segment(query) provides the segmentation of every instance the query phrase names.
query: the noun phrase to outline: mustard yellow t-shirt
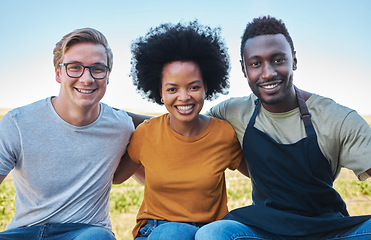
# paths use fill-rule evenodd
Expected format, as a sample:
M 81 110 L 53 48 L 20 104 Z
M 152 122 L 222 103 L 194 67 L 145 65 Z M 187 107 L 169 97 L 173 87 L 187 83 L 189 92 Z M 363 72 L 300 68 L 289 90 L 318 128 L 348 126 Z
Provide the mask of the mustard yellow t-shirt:
M 206 223 L 221 219 L 228 212 L 224 170 L 228 168 L 233 170 L 238 167 L 242 156 L 242 151 L 234 131 L 230 124 L 223 120 L 212 118 L 208 127 L 203 133 L 195 137 L 185 137 L 175 132 L 169 125 L 169 114 L 148 120 L 139 125 L 135 131 L 128 147 L 128 152 L 132 160 L 143 165 L 145 169 L 145 182 L 144 199 L 137 216 L 137 224 L 133 231 L 134 238 L 148 219 L 166 220 L 176 222 L 199 222 Z

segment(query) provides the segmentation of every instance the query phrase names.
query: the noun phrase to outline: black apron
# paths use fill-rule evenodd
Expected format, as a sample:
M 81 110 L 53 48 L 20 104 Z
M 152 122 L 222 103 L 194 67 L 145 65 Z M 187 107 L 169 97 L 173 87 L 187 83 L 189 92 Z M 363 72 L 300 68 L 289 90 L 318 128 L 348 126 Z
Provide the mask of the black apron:
M 236 220 L 245 224 L 263 229 L 274 234 L 293 236 L 302 236 L 331 231 L 348 227 L 361 223 L 371 218 L 371 216 L 364 216 L 350 217 L 346 209 L 346 205 L 339 195 L 332 187 L 334 179 L 328 160 L 324 157 L 318 145 L 316 133 L 312 124 L 307 106 L 299 89 L 295 88 L 299 105 L 300 112 L 305 126 L 307 137 L 293 144 L 280 144 L 263 132 L 254 127 L 255 120 L 259 111 L 260 103 L 256 101 L 255 110 L 245 132 L 243 142 L 243 152 L 247 161 L 253 188 L 252 193 L 253 205 L 236 209 L 227 214 L 224 219 Z

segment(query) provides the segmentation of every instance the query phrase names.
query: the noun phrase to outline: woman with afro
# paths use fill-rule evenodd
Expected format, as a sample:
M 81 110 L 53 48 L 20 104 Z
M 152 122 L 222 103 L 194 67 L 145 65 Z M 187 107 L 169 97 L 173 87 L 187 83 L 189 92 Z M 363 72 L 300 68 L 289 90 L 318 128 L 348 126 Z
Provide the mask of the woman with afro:
M 225 93 L 228 87 L 229 57 L 225 46 L 220 36 L 220 30 L 201 25 L 196 21 L 184 24 L 164 24 L 152 29 L 143 37 L 138 38 L 132 45 L 132 68 L 131 73 L 134 83 L 139 91 L 150 100 L 166 107 L 168 113 L 145 121 L 135 130 L 127 152 L 132 160 L 145 168 L 145 182 L 144 199 L 137 216 L 137 223 L 133 231 L 134 239 L 194 239 L 195 232 L 203 225 L 222 218 L 228 212 L 224 170 L 228 168 L 233 170 L 239 167 L 242 156 L 240 145 L 231 126 L 225 121 L 200 114 L 205 99 L 212 99 L 219 93 Z

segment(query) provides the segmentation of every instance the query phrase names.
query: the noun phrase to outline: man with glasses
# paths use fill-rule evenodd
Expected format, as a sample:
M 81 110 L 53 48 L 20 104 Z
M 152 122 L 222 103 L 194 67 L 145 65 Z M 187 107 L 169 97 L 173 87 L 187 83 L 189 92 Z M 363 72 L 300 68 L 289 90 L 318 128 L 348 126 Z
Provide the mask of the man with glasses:
M 94 29 L 86 28 L 76 30 L 66 35 L 56 45 L 54 52 L 54 61 L 56 80 L 61 85 L 59 95 L 38 101 L 29 105 L 12 110 L 0 120 L 0 184 L 11 170 L 16 188 L 16 209 L 14 218 L 5 231 L 0 233 L 0 239 L 114 239 L 109 218 L 109 194 L 114 172 L 125 151 L 134 127 L 132 120 L 125 111 L 116 110 L 100 102 L 105 93 L 113 63 L 113 55 L 103 34 Z M 132 115 L 136 121 L 139 116 Z M 130 162 L 126 167 L 131 168 Z

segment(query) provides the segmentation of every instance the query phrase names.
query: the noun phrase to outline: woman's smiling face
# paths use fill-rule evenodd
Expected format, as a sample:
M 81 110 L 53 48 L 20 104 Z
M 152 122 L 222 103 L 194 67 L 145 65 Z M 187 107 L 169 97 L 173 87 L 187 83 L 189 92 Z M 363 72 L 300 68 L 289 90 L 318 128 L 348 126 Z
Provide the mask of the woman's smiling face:
M 164 104 L 170 115 L 171 121 L 191 122 L 197 118 L 204 104 L 204 100 L 206 96 L 206 86 L 204 85 L 200 69 L 197 64 L 191 61 L 175 61 L 165 65 L 162 72 L 161 93 Z

